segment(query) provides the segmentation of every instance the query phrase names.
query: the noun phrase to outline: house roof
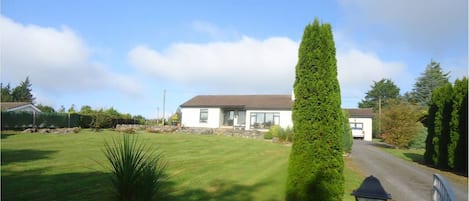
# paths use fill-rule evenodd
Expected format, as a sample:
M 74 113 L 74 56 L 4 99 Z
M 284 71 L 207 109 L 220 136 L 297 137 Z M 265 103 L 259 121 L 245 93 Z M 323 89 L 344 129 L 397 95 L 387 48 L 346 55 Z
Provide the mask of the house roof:
M 42 112 L 40 110 L 31 103 L 29 102 L 2 102 L 0 103 L 1 107 L 1 110 L 4 111 L 12 111 L 19 110 L 24 109 L 22 108 L 32 107 L 32 109 L 38 112 Z
M 182 104 L 181 107 L 214 107 L 227 108 L 252 109 L 270 109 L 291 110 L 293 102 L 290 95 L 199 95 Z
M 240 109 L 272 109 L 287 110 L 291 110 L 293 103 L 291 95 L 200 95 L 194 97 L 181 105 L 179 106 L 185 108 L 215 107 L 219 108 Z M 352 109 L 345 109 L 348 111 L 351 118 L 371 118 L 375 115 L 372 108 L 354 108 Z
M 345 109 L 349 112 L 349 116 L 352 118 L 372 118 L 374 115 L 373 108 L 355 108 L 351 109 Z

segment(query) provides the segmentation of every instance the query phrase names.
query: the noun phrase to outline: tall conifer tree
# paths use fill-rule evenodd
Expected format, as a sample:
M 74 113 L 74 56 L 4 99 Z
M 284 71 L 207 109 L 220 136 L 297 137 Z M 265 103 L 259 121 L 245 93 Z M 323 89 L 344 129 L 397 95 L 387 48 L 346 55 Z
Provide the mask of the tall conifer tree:
M 463 79 L 455 81 L 453 91 L 453 110 L 451 114 L 451 120 L 450 125 L 451 129 L 450 134 L 450 138 L 451 140 L 448 146 L 448 160 L 450 168 L 452 168 L 458 171 L 465 172 L 467 173 L 468 155 L 467 143 L 468 127 L 468 107 L 467 109 L 468 101 L 468 81 L 465 76 Z
M 299 58 L 296 68 L 296 77 L 294 85 L 294 91 L 295 99 L 293 107 L 293 116 L 295 139 L 293 143 L 289 161 L 286 196 L 286 200 L 304 201 L 302 200 L 341 201 L 343 196 L 343 151 L 342 136 L 343 130 L 340 91 L 337 75 L 336 55 L 331 26 L 327 24 L 320 24 L 316 18 L 313 23 L 306 26 L 299 50 Z
M 433 91 L 432 100 L 437 108 L 435 115 L 434 131 L 433 142 L 434 149 L 433 162 L 438 168 L 448 168 L 448 145 L 450 141 L 450 125 L 452 106 L 452 86 L 449 82 L 441 87 L 436 89 Z

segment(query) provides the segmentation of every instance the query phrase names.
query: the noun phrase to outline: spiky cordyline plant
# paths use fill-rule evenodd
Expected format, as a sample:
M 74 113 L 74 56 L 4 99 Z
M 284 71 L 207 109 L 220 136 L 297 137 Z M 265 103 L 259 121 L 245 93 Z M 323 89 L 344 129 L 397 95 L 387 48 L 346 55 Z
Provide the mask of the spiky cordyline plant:
M 145 201 L 156 200 L 159 196 L 160 198 L 162 183 L 165 178 L 164 171 L 166 164 L 161 158 L 161 154 L 157 153 L 156 149 L 152 150 L 149 149 L 150 147 L 139 141 L 137 137 L 124 134 L 121 140 L 112 139 L 112 145 L 105 141 L 105 148 L 104 153 L 107 159 L 111 163 L 113 195 L 112 199 L 118 201 Z

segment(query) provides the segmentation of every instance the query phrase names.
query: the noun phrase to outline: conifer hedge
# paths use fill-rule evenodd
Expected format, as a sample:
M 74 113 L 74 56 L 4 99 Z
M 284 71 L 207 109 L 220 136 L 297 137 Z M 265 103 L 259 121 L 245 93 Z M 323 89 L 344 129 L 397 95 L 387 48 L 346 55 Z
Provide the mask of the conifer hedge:
M 17 112 L 9 111 L 11 112 L 1 111 L 2 127 L 1 125 L 2 130 L 22 130 L 26 128 L 30 128 L 34 127 L 39 128 L 51 128 L 49 127 L 57 128 L 78 127 L 80 123 L 80 118 L 78 114 L 56 113 L 36 113 L 34 114 L 30 112 Z
M 466 77 L 461 80 L 456 80 L 454 85 L 453 92 L 453 101 L 450 125 L 450 142 L 448 148 L 449 167 L 454 169 L 458 171 L 462 171 L 467 173 L 468 157 L 468 151 L 467 147 L 468 139 L 467 140 L 468 131 L 468 81 Z
M 433 91 L 426 124 L 428 131 L 428 135 L 426 141 L 426 150 L 424 156 L 425 162 L 444 169 L 449 168 L 461 172 L 467 173 L 467 161 L 468 155 L 467 155 L 468 115 L 467 101 L 468 97 L 468 81 L 466 77 L 465 78 L 456 80 L 453 87 L 451 84 L 447 84 Z
M 289 160 L 286 194 L 286 200 L 300 201 L 305 200 L 341 201 L 343 196 L 343 146 L 342 142 L 343 126 L 343 118 L 341 108 L 340 89 L 337 77 L 336 57 L 331 25 L 327 24 L 320 24 L 316 18 L 313 23 L 306 26 L 299 49 L 299 58 L 296 68 L 296 77 L 294 85 L 295 100 L 293 106 L 292 114 L 295 136 Z

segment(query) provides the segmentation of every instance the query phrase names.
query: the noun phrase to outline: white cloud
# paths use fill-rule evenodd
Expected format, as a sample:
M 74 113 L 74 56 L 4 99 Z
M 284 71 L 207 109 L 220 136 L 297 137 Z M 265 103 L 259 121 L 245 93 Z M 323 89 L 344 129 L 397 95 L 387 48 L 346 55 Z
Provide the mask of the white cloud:
M 403 63 L 397 62 L 390 62 L 384 61 L 372 52 L 366 52 L 356 49 L 346 49 L 348 50 L 338 51 L 337 55 L 338 61 L 338 67 L 339 81 L 341 85 L 341 93 L 344 98 L 358 100 L 362 99 L 370 88 L 374 81 L 378 81 L 384 78 L 390 79 L 394 81 L 396 85 L 408 79 L 406 71 L 406 67 Z
M 19 82 L 29 76 L 34 86 L 42 89 L 42 91 L 61 91 L 99 89 L 113 87 L 129 93 L 138 93 L 139 87 L 131 77 L 113 72 L 105 66 L 96 62 L 90 60 L 90 49 L 86 45 L 70 28 L 62 27 L 59 29 L 48 27 L 44 27 L 33 25 L 23 25 L 3 16 L 0 16 L 1 38 L 1 50 L 2 82 Z
M 231 91 L 237 91 L 245 93 L 288 93 L 292 89 L 294 77 L 294 71 L 297 59 L 298 43 L 287 38 L 279 37 L 274 37 L 263 40 L 258 40 L 244 36 L 241 40 L 233 42 L 216 42 L 204 44 L 178 43 L 171 46 L 161 52 L 151 49 L 145 46 L 138 46 L 132 49 L 129 53 L 129 60 L 136 68 L 160 77 L 165 78 L 192 86 L 197 86 L 220 90 L 223 89 L 228 93 Z
M 257 40 L 244 36 L 241 40 L 233 42 L 218 42 L 203 44 L 196 44 L 182 43 L 174 44 L 162 51 L 158 51 L 145 46 L 138 46 L 129 51 L 129 59 L 133 66 L 153 76 L 182 83 L 189 87 L 204 88 L 217 92 L 224 88 L 224 93 L 290 93 L 295 79 L 295 68 L 297 61 L 298 43 L 287 38 L 275 37 L 264 40 Z M 358 102 L 370 88 L 371 84 L 384 78 L 390 78 L 398 84 L 409 79 L 406 75 L 406 67 L 403 63 L 385 61 L 372 52 L 365 52 L 356 48 L 350 43 L 340 38 L 340 43 L 347 44 L 345 48 L 337 49 L 338 71 L 343 99 L 353 103 L 343 103 L 349 107 L 355 107 Z

